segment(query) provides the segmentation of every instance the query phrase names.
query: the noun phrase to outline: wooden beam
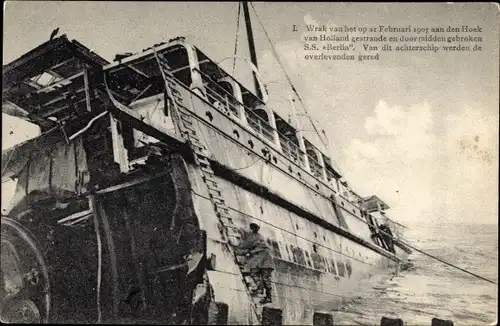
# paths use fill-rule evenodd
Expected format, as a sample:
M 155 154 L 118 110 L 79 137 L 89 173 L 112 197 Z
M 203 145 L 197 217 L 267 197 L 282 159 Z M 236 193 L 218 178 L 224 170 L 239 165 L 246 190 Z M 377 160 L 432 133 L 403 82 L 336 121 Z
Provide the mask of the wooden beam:
M 48 111 L 44 112 L 42 112 L 44 118 L 47 118 L 54 114 L 60 113 L 59 112 L 75 106 L 76 105 L 77 105 L 80 103 L 85 102 L 85 98 L 83 98 L 75 102 L 72 102 L 71 105 L 66 105 L 54 108 L 52 108 Z
M 148 79 L 150 78 L 150 76 L 141 71 L 135 67 L 131 64 L 129 65 L 127 65 L 127 67 L 139 74 Z
M 24 83 L 36 89 L 37 90 L 39 90 L 43 87 L 30 79 L 29 79 L 25 81 L 24 82 Z
M 76 60 L 76 59 L 77 58 L 73 57 L 69 59 L 68 59 L 57 64 L 51 67 L 50 69 L 53 70 L 65 65 Z
M 52 91 L 56 89 L 56 86 L 64 86 L 70 84 L 73 80 L 82 76 L 84 76 L 85 73 L 86 72 L 82 71 L 78 73 L 69 77 L 50 84 L 36 91 L 37 94 L 44 92 L 48 92 Z
M 88 73 L 88 69 L 86 65 L 84 64 L 83 65 L 83 69 L 84 85 L 86 104 L 86 108 L 88 112 L 91 112 L 92 110 L 91 105 L 91 101 L 89 89 Z
M 166 171 L 168 172 L 162 172 L 152 176 L 146 176 L 142 177 L 126 182 L 116 185 L 111 186 L 107 188 L 100 190 L 99 190 L 95 193 L 100 194 L 104 194 L 117 191 L 133 186 L 152 180 L 168 175 L 170 172 Z
M 131 102 L 134 102 L 135 101 L 141 96 L 150 88 L 151 88 L 152 84 L 150 84 L 142 90 Z
M 75 213 L 68 216 L 57 221 L 60 224 L 67 223 L 65 222 L 73 221 L 90 215 L 94 212 L 90 209 L 88 210 L 86 210 Z

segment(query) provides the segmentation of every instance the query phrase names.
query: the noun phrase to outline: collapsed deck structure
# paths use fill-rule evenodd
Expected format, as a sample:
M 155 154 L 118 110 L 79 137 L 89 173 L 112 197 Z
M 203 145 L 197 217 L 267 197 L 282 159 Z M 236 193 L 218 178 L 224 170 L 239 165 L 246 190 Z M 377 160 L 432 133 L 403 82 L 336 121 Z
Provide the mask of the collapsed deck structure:
M 317 324 L 331 319 L 327 312 L 335 309 L 346 298 L 362 290 L 362 281 L 404 260 L 409 251 L 403 245 L 389 246 L 378 230 L 380 218 L 388 206 L 376 197 L 363 198 L 352 191 L 329 158 L 267 105 L 264 96 L 251 92 L 196 47 L 179 38 L 155 45 L 137 54 L 120 55 L 111 64 L 75 40 L 62 36 L 39 46 L 3 68 L 3 111 L 36 124 L 41 128 L 40 136 L 2 152 L 2 181 L 15 178 L 17 186 L 10 210 L 2 219 L 2 301 L 2 319 L 9 321 L 16 320 L 19 310 L 28 321 L 63 322 L 119 322 L 268 324 Z M 249 291 L 250 280 L 234 248 L 251 222 L 257 222 L 273 253 L 275 263 L 273 303 L 262 307 Z

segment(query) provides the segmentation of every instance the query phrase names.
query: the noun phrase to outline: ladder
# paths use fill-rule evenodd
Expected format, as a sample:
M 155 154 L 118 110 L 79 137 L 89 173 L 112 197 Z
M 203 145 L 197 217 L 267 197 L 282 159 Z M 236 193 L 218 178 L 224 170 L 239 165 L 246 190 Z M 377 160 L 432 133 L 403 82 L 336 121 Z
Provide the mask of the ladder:
M 251 300 L 252 307 L 259 321 L 261 320 L 261 313 L 249 288 L 251 283 L 240 262 L 238 256 L 233 247 L 238 245 L 241 239 L 240 231 L 234 223 L 231 217 L 229 208 L 227 206 L 217 182 L 208 155 L 205 148 L 198 137 L 194 125 L 195 119 L 190 113 L 188 109 L 183 103 L 183 99 L 180 92 L 177 90 L 178 85 L 165 57 L 153 48 L 156 59 L 165 83 L 165 90 L 172 103 L 172 118 L 178 134 L 187 139 L 194 153 L 195 161 L 202 172 L 203 176 L 202 178 L 208 189 L 210 200 L 220 223 L 219 228 L 223 235 L 223 239 L 227 238 L 226 247 L 233 256 L 235 263 L 239 266 L 241 279 L 245 286 L 246 293 Z

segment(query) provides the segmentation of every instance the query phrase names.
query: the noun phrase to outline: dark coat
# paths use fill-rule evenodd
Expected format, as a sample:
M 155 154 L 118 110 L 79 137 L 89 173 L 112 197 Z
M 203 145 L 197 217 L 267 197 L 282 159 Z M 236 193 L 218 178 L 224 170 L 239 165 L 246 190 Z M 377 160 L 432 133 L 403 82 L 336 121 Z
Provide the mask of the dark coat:
M 245 265 L 246 268 L 251 269 L 269 268 L 274 269 L 274 266 L 271 253 L 271 248 L 267 244 L 263 237 L 258 233 L 254 233 L 252 232 L 247 234 L 238 247 L 239 250 L 250 252 L 250 257 L 247 258 Z

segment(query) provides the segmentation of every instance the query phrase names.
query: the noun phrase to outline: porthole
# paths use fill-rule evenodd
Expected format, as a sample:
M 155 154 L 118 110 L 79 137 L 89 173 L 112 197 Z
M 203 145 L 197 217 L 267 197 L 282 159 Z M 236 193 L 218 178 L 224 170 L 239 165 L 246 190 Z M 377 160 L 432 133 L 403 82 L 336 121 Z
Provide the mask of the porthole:
M 272 158 L 275 164 L 279 163 L 278 162 L 278 160 L 276 156 L 273 156 Z
M 315 186 L 318 191 L 320 189 L 318 184 L 315 185 Z
M 298 231 L 299 227 L 298 224 L 296 224 L 296 228 Z
M 235 130 L 233 130 L 233 133 L 238 140 L 240 137 L 238 132 L 235 128 Z
M 208 111 L 206 111 L 206 115 L 211 122 L 213 119 L 213 118 L 212 114 Z
M 252 140 L 251 139 L 249 140 L 248 141 L 249 146 L 253 149 L 254 148 L 254 144 Z
M 301 173 L 299 172 L 297 172 L 297 174 L 300 180 L 301 179 L 302 179 Z
M 323 240 L 326 241 L 325 235 L 324 237 L 323 235 Z
M 288 169 L 290 173 L 293 173 L 292 167 L 290 166 L 288 166 Z
M 343 201 L 342 203 L 341 201 L 342 206 L 345 206 Z
M 317 238 L 317 233 L 315 231 L 314 234 L 315 238 Z

